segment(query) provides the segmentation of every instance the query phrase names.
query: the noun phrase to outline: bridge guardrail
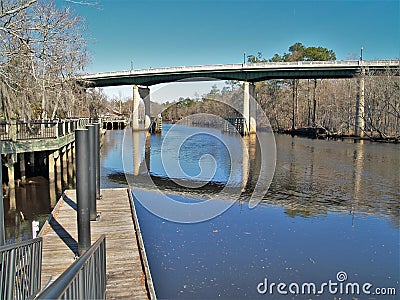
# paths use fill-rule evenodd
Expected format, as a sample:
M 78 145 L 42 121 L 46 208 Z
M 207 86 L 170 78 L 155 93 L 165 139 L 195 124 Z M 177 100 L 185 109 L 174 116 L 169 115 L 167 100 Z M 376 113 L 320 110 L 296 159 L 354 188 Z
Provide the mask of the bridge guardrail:
M 144 74 L 165 73 L 200 71 L 223 70 L 238 69 L 267 68 L 274 68 L 294 66 L 319 66 L 317 65 L 340 67 L 340 66 L 347 67 L 357 67 L 361 66 L 370 67 L 383 67 L 381 66 L 394 67 L 399 66 L 400 60 L 345 60 L 323 61 L 307 61 L 285 62 L 267 62 L 251 63 L 247 62 L 242 64 L 223 64 L 209 65 L 187 66 L 179 66 L 159 68 L 144 69 L 124 71 L 107 72 L 90 74 L 84 74 L 79 77 L 84 80 L 90 80 L 96 78 L 121 76 L 140 75 Z
M 32 299 L 40 290 L 41 267 L 42 255 L 42 238 L 40 237 L 28 241 L 0 247 L 0 268 L 1 272 L 0 285 L 0 299 Z

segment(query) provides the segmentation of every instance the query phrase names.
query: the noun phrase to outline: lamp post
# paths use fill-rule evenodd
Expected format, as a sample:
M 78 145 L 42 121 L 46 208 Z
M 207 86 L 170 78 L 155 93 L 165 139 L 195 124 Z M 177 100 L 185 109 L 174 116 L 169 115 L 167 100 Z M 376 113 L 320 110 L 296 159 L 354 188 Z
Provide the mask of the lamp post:
M 243 63 L 244 64 L 246 64 L 246 53 L 244 50 Z
M 364 60 L 363 59 L 363 47 L 361 47 L 360 52 L 360 61 Z

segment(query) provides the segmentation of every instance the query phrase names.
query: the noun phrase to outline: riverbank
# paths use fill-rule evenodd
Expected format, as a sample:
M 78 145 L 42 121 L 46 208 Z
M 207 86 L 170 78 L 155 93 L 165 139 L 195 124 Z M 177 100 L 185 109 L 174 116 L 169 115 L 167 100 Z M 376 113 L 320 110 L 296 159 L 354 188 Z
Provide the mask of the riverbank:
M 310 138 L 315 139 L 326 139 L 339 140 L 343 140 L 347 139 L 357 141 L 361 140 L 382 143 L 393 143 L 395 144 L 400 143 L 400 136 L 394 137 L 384 137 L 376 133 L 372 133 L 365 135 L 362 137 L 344 133 L 337 133 L 328 131 L 324 128 L 318 127 L 304 127 L 302 128 L 280 130 L 276 131 L 281 134 L 287 134 L 293 136 L 301 136 Z

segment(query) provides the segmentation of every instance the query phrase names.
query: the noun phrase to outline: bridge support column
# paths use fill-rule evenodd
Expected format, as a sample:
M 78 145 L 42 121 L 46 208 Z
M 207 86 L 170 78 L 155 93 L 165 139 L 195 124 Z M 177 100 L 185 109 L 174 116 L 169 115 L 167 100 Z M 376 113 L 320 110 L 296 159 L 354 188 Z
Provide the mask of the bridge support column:
M 136 85 L 134 85 L 133 90 L 133 100 L 132 115 L 131 119 L 132 125 L 132 129 L 136 130 L 139 129 L 139 100 L 140 102 L 139 87 Z
M 150 90 L 147 86 L 146 88 L 139 88 L 139 93 L 144 102 L 145 112 L 145 128 L 149 128 L 150 124 L 151 124 L 150 115 Z
M 363 137 L 364 135 L 365 124 L 364 117 L 364 110 L 365 88 L 365 68 L 361 68 L 361 74 L 359 78 L 359 90 L 357 98 L 356 107 L 355 126 L 354 133 L 356 136 Z
M 250 109 L 249 107 L 250 113 L 250 133 L 256 133 L 257 122 L 256 124 L 257 117 L 256 115 L 257 113 L 257 106 L 255 105 L 250 105 Z M 253 101 L 249 102 L 254 104 L 255 99 L 256 101 L 255 85 L 253 82 L 249 87 L 249 93 L 252 100 Z
M 138 176 L 140 173 L 140 166 L 141 162 L 140 151 L 140 142 L 139 144 L 140 135 L 138 132 L 134 132 L 132 137 L 133 141 L 133 160 L 134 164 L 133 169 L 133 174 L 134 176 Z
M 245 119 L 246 123 L 244 134 L 246 135 L 250 133 L 255 133 L 256 131 L 256 124 L 255 113 L 251 110 L 250 103 L 250 97 L 254 98 L 255 96 L 255 87 L 254 83 L 251 83 L 246 81 L 244 84 L 244 94 L 243 111 L 243 115 Z

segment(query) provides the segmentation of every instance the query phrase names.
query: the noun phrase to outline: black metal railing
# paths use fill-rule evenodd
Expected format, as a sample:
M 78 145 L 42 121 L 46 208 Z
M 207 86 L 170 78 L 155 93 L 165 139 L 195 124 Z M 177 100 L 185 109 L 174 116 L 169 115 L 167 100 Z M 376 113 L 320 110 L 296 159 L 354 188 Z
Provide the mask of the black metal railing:
M 10 140 L 10 138 L 8 130 L 9 123 L 8 125 L 5 121 L 0 121 L 0 140 L 5 141 Z
M 54 129 L 58 122 L 17 122 L 16 127 L 17 125 L 17 135 L 16 140 L 36 139 L 42 139 L 55 138 L 57 137 Z
M 0 141 L 12 141 L 36 139 L 55 139 L 70 134 L 74 133 L 75 130 L 79 128 L 85 128 L 89 124 L 96 122 L 102 122 L 101 119 L 93 118 L 72 118 L 68 119 L 59 119 L 40 121 L 32 121 L 28 122 L 20 121 L 12 121 L 8 124 L 5 120 L 0 120 Z
M 106 252 L 105 235 L 102 235 L 90 248 L 50 285 L 39 294 L 35 299 L 105 299 L 106 281 Z
M 28 241 L 0 247 L 0 268 L 1 272 L 0 285 L 0 299 L 32 299 L 40 290 L 41 267 L 42 255 L 42 238 L 40 237 Z

